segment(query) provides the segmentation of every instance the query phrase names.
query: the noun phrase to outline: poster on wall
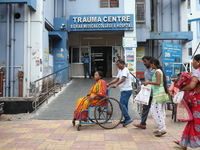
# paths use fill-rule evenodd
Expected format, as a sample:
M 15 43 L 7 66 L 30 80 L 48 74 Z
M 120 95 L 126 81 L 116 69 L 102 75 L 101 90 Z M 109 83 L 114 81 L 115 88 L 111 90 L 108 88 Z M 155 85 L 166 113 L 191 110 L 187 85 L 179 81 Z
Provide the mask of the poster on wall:
M 49 63 L 49 53 L 48 49 L 44 49 L 44 67 L 48 67 Z
M 134 62 L 134 51 L 126 51 L 126 58 L 127 62 Z
M 134 54 L 134 50 L 129 51 L 131 50 L 126 50 L 125 53 L 125 61 L 127 65 L 127 67 L 129 70 L 130 71 L 133 73 L 135 70 L 134 61 L 135 63 Z
M 53 55 L 50 55 L 49 53 L 49 66 L 52 67 L 53 67 Z
M 143 62 L 142 59 L 143 56 L 145 56 L 145 47 L 143 46 L 138 46 L 136 50 L 136 58 L 137 62 Z
M 181 72 L 181 68 L 182 58 L 182 46 L 178 44 L 168 43 L 163 42 L 162 45 L 162 65 L 166 75 L 167 79 L 167 82 L 169 86 L 171 83 L 171 77 L 172 75 L 176 75 Z

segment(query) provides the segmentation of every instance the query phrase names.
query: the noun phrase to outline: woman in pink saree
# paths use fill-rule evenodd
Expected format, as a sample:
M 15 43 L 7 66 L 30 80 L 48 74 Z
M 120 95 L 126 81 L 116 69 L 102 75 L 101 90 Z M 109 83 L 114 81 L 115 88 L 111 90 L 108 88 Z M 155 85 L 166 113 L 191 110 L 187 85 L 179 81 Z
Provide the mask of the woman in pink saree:
M 193 120 L 188 122 L 187 123 L 182 134 L 180 141 L 176 140 L 172 141 L 176 144 L 179 145 L 182 149 L 186 150 L 188 146 L 189 147 L 194 148 L 200 147 L 200 70 L 199 72 L 200 64 L 200 54 L 196 55 L 195 55 L 193 59 L 193 68 L 196 69 L 195 71 L 191 73 L 191 77 L 190 82 L 180 89 L 182 91 L 188 91 L 184 93 L 193 93 L 192 95 L 188 94 L 184 96 L 188 98 L 184 98 L 184 99 L 187 103 L 191 111 L 193 116 Z M 184 79 L 183 76 L 182 79 Z M 193 99 L 192 97 L 193 95 Z M 189 92 L 190 91 L 192 92 Z

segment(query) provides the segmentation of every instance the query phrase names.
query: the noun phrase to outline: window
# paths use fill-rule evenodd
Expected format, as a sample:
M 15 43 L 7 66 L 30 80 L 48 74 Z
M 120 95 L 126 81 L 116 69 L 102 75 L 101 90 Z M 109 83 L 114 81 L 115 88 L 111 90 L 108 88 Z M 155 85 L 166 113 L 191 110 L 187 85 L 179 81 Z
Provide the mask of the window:
M 188 55 L 191 56 L 192 56 L 192 48 L 189 48 L 188 51 Z
M 49 36 L 49 54 L 53 54 L 52 48 L 53 46 L 52 47 L 53 43 L 52 45 L 52 40 Z
M 115 7 L 119 7 L 119 0 L 100 0 L 100 8 L 104 8 Z
M 191 23 L 188 23 L 188 31 L 191 31 Z
M 144 23 L 145 21 L 145 0 L 136 0 L 136 22 L 139 23 Z
M 200 21 L 197 21 L 197 28 L 196 26 L 197 32 L 197 36 L 199 39 L 200 35 Z
M 69 61 L 73 63 L 81 63 L 82 61 L 83 56 L 84 58 L 85 53 L 88 53 L 90 57 L 90 53 L 88 47 L 80 47 L 82 48 L 73 47 L 71 48 L 70 46 L 69 57 L 70 55 Z
M 188 9 L 192 8 L 190 6 L 190 0 L 188 0 Z
M 72 53 L 72 62 L 75 63 L 79 63 L 79 48 L 73 48 Z

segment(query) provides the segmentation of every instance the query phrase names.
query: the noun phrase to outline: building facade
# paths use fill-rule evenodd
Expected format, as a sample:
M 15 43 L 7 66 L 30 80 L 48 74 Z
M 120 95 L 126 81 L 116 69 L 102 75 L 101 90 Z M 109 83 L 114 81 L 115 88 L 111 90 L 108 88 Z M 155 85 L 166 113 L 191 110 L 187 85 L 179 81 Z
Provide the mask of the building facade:
M 182 45 L 182 50 L 183 58 L 187 57 L 187 42 L 192 40 L 192 36 L 191 32 L 187 32 L 187 17 L 187 1 L 183 0 L 173 1 L 169 0 L 92 0 L 82 1 L 84 0 L 5 0 L 0 0 L 0 49 L 1 53 L 0 58 L 0 66 L 4 73 L 2 81 L 2 97 L 18 97 L 18 92 L 19 72 L 23 72 L 23 97 L 30 97 L 31 83 L 38 79 L 68 66 L 68 73 L 65 75 L 69 78 L 84 78 L 83 63 L 80 61 L 85 53 L 89 53 L 92 64 L 99 70 L 103 71 L 105 77 L 112 77 L 116 76 L 118 70 L 115 65 L 116 60 L 120 57 L 126 60 L 129 69 L 139 78 L 143 78 L 144 67 L 141 58 L 145 55 L 151 55 L 157 57 L 162 61 L 163 42 Z
M 199 41 L 200 43 L 200 16 L 199 18 L 200 14 L 200 2 L 199 0 L 191 1 L 193 0 L 188 0 L 188 31 L 193 31 L 193 39 L 192 41 L 188 43 L 188 61 L 191 60 L 191 57 L 196 54 L 199 54 L 200 52 Z

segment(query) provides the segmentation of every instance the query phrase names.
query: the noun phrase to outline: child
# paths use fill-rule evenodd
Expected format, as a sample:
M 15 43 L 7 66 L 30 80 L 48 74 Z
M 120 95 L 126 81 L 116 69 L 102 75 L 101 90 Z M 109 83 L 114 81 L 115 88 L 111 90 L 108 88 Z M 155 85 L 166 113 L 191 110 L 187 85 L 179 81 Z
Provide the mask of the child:
M 172 76 L 171 81 L 172 79 L 172 83 L 168 90 L 169 90 L 169 92 L 170 96 L 174 97 L 178 92 L 179 90 L 180 89 L 174 86 L 178 81 L 180 77 L 181 73 L 180 73 L 176 76 Z M 169 103 L 168 102 L 167 107 L 168 110 L 172 110 Z

